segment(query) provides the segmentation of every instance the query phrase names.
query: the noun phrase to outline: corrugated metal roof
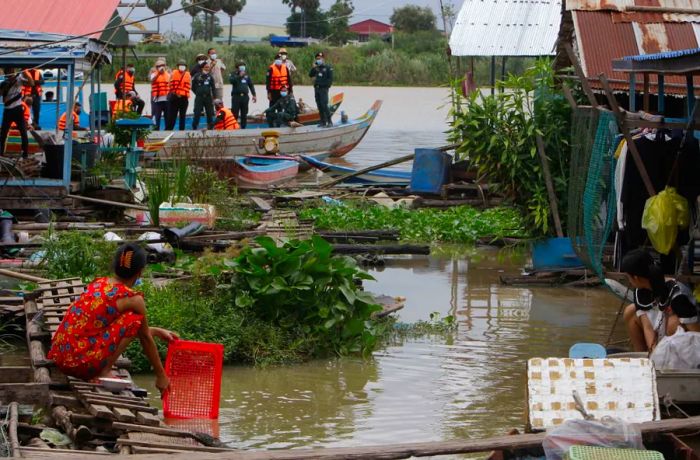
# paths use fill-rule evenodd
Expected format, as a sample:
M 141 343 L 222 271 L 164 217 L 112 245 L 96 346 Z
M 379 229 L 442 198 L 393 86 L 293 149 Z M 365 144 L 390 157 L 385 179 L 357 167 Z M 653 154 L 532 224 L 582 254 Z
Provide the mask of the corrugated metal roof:
M 656 60 L 671 59 L 691 55 L 700 54 L 700 48 L 692 48 L 694 49 L 689 49 L 659 53 L 642 55 L 626 56 L 622 59 L 630 61 L 641 61 Z
M 460 56 L 539 56 L 555 54 L 554 46 L 557 38 L 561 20 L 561 0 L 465 0 L 460 10 L 457 20 L 450 37 L 450 47 L 453 55 Z
M 32 0 L 16 1 L 4 0 L 2 7 L 2 13 L 0 17 L 0 29 L 9 29 L 60 34 L 75 36 L 99 31 L 106 26 L 121 0 Z M 101 33 L 96 33 L 91 38 L 98 38 Z
M 666 13 L 642 12 L 631 12 L 612 12 L 612 19 L 614 23 L 621 22 L 656 23 L 667 22 L 683 22 L 700 23 L 700 14 L 688 14 Z
M 593 11 L 607 10 L 614 11 L 625 11 L 627 7 L 639 6 L 656 7 L 671 9 L 680 9 L 695 10 L 700 9 L 700 0 L 566 0 L 566 10 Z

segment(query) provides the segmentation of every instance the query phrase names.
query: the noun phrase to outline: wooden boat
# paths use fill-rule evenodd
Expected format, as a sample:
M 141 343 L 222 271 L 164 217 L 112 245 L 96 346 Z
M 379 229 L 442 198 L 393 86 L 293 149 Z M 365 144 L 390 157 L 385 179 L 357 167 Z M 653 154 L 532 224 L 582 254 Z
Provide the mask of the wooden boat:
M 279 151 L 285 155 L 297 155 L 304 154 L 322 159 L 329 156 L 340 157 L 352 150 L 363 138 L 371 126 L 383 102 L 377 100 L 365 114 L 358 118 L 326 128 L 320 128 L 316 126 L 304 126 L 295 128 L 287 127 L 271 129 L 253 129 L 226 131 L 176 131 L 172 132 L 162 131 L 152 132 L 146 142 L 153 143 L 172 134 L 166 150 L 159 152 L 163 158 L 173 157 L 197 160 L 211 158 L 220 159 L 259 154 L 259 141 L 265 133 L 273 131 L 279 135 Z
M 311 111 L 300 113 L 297 120 L 300 124 L 309 126 L 316 125 L 320 122 L 320 115 L 318 110 L 311 110 Z M 268 127 L 265 115 L 263 113 L 255 115 L 248 115 L 247 120 L 247 125 L 246 129 L 264 129 Z M 340 93 L 332 96 L 329 102 L 329 108 L 332 117 L 335 114 L 342 103 L 344 99 L 344 93 Z M 193 117 L 193 114 L 187 114 L 185 124 L 186 129 L 191 130 Z M 161 121 L 160 129 L 165 130 L 164 121 Z
M 299 169 L 299 163 L 296 158 L 287 156 L 259 155 L 251 155 L 235 158 L 227 162 L 230 167 L 222 169 L 231 177 L 235 177 L 237 183 L 251 185 L 264 186 L 284 181 L 295 177 Z
M 378 169 L 347 179 L 345 183 L 376 184 L 407 185 L 411 179 L 411 172 L 386 169 Z M 335 178 L 340 177 L 347 174 L 357 172 L 352 168 L 328 163 L 307 155 L 301 155 L 301 158 L 313 167 Z

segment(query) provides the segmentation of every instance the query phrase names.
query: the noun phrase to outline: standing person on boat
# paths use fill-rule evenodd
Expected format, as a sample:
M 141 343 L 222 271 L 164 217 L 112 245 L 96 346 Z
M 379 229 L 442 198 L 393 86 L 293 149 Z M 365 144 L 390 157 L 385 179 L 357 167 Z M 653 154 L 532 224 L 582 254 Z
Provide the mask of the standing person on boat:
M 288 54 L 286 48 L 280 48 L 278 52 L 282 60 L 283 64 L 285 64 L 290 73 L 291 74 L 292 74 L 296 73 L 297 69 L 293 62 L 289 59 L 288 58 Z
M 247 117 L 249 109 L 249 102 L 250 98 L 249 93 L 252 94 L 253 103 L 257 103 L 256 92 L 251 77 L 247 72 L 245 62 L 239 61 L 236 66 L 236 70 L 230 75 L 229 81 L 233 87 L 231 93 L 232 99 L 231 108 L 242 129 L 245 129 L 247 125 Z
M 274 63 L 270 65 L 266 74 L 266 83 L 267 95 L 269 102 L 269 107 L 272 107 L 280 99 L 282 87 L 286 87 L 289 93 L 293 93 L 292 79 L 289 71 L 287 67 L 283 62 L 280 54 L 276 54 Z
M 115 90 L 115 95 L 117 99 L 124 99 L 128 93 L 135 90 L 135 68 L 132 63 L 128 63 L 126 67 L 126 72 L 122 69 L 119 70 L 115 76 L 115 80 L 114 84 Z
M 333 82 L 333 70 L 331 66 L 326 64 L 324 60 L 324 53 L 318 52 L 316 56 L 315 66 L 309 71 L 309 76 L 314 79 L 314 92 L 316 103 L 320 116 L 320 127 L 332 127 L 331 115 L 329 105 L 329 90 Z
M 277 127 L 288 126 L 296 120 L 298 112 L 297 104 L 292 94 L 288 92 L 287 86 L 283 86 L 281 89 L 281 96 L 274 105 L 267 109 L 265 112 L 268 124 L 271 127 Z
M 208 56 L 211 74 L 214 80 L 215 86 L 215 99 L 224 99 L 224 88 L 223 71 L 226 70 L 226 67 L 222 60 L 219 58 L 215 48 L 210 48 L 208 51 Z
M 23 85 L 34 86 L 34 81 L 30 74 L 16 74 L 14 68 L 8 67 L 4 69 L 5 79 L 0 85 L 0 95 L 3 101 L 4 107 L 2 122 L 0 129 L 0 153 L 5 154 L 6 143 L 10 128 L 14 121 L 20 133 L 21 139 L 21 149 L 23 158 L 28 157 L 28 142 L 27 127 L 24 117 L 24 111 L 22 105 L 22 89 Z
M 689 287 L 673 279 L 666 279 L 660 266 L 656 264 L 648 249 L 637 249 L 628 253 L 623 259 L 620 270 L 627 275 L 631 286 L 634 290 L 634 303 L 627 306 L 624 311 L 624 318 L 634 350 L 639 352 L 652 351 L 663 337 L 673 335 L 679 327 L 689 331 L 700 332 L 698 309 L 696 301 Z
M 217 99 L 214 101 L 214 105 L 216 112 L 215 126 L 214 129 L 217 130 L 236 130 L 241 128 L 233 112 L 230 110 L 224 107 L 224 103 L 221 99 Z
M 194 108 L 194 116 L 192 126 L 194 130 L 198 129 L 199 123 L 203 110 L 205 111 L 207 120 L 207 129 L 213 129 L 214 111 L 213 101 L 214 99 L 214 81 L 210 71 L 210 67 L 209 63 L 205 62 L 200 73 L 192 77 L 192 89 L 195 95 Z
M 86 129 L 82 127 L 80 125 L 81 104 L 79 102 L 75 102 L 72 117 L 73 121 L 73 125 L 72 129 L 75 131 L 81 131 Z M 57 126 L 59 130 L 65 130 L 67 126 L 67 112 L 64 112 L 59 119 Z
M 190 69 L 190 73 L 192 78 L 193 78 L 202 71 L 204 64 L 207 63 L 207 59 L 208 61 L 207 55 L 201 53 L 196 56 L 195 60 L 195 64 L 192 65 Z
M 154 122 L 156 131 L 160 130 L 161 118 L 167 119 L 168 107 L 168 95 L 170 91 L 170 80 L 171 76 L 166 67 L 166 63 L 164 59 L 160 58 L 155 62 L 155 67 L 151 70 L 149 77 L 151 84 L 151 112 Z
M 44 81 L 42 72 L 38 69 L 25 69 L 25 74 L 30 75 L 35 82 L 34 86 L 23 85 L 22 92 L 23 97 L 31 96 L 32 121 L 34 125 L 34 129 L 40 130 L 41 128 L 39 124 L 41 107 L 41 101 L 43 92 L 42 87 Z
M 180 59 L 176 70 L 174 70 L 171 76 L 168 98 L 168 109 L 166 117 L 166 130 L 174 130 L 176 121 L 179 115 L 179 130 L 185 130 L 186 116 L 191 90 L 191 74 L 187 69 L 186 60 Z
M 23 111 L 24 120 L 28 130 L 32 128 L 32 116 L 31 109 L 33 101 L 32 100 L 32 96 L 24 96 L 21 103 Z M 17 129 L 17 125 L 13 122 L 11 125 L 11 129 Z
M 52 339 L 52 344 L 48 356 L 65 375 L 87 380 L 110 376 L 112 367 L 134 338 L 138 337 L 144 352 L 153 368 L 156 378 L 156 387 L 163 393 L 170 386 L 155 344 L 154 337 L 168 342 L 179 339 L 178 335 L 165 329 L 149 327 L 146 315 L 146 306 L 143 293 L 132 290 L 146 264 L 146 253 L 142 248 L 133 244 L 126 244 L 118 248 L 113 264 L 113 276 L 97 278 L 86 287 L 86 291 L 70 306 Z

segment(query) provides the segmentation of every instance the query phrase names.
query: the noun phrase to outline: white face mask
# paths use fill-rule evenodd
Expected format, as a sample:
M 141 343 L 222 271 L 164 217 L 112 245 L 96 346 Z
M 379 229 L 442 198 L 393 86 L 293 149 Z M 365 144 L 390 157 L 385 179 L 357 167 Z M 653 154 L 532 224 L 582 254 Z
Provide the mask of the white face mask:
M 177 68 L 182 72 L 184 72 L 186 70 L 186 66 L 185 65 L 181 65 Z
M 282 97 L 286 97 L 288 93 L 286 91 L 282 91 L 281 93 L 280 91 L 280 94 Z
M 217 55 L 218 54 L 214 53 L 210 55 L 211 60 L 215 60 L 217 59 Z
M 286 61 L 287 59 L 287 55 L 285 54 L 284 53 L 281 57 L 283 61 Z
M 199 65 L 203 65 L 206 61 L 207 60 L 199 60 L 198 63 Z

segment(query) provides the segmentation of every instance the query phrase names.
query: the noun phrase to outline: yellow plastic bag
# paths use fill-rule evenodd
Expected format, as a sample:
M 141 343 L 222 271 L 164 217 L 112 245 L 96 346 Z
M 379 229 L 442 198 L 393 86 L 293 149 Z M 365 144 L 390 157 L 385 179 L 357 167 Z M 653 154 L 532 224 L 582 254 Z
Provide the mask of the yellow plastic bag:
M 678 194 L 674 187 L 667 187 L 662 191 L 646 201 L 642 221 L 642 228 L 646 229 L 649 237 L 654 248 L 661 254 L 668 254 L 673 248 L 675 244 L 678 232 L 678 228 L 686 228 L 689 224 L 689 210 L 687 200 Z

